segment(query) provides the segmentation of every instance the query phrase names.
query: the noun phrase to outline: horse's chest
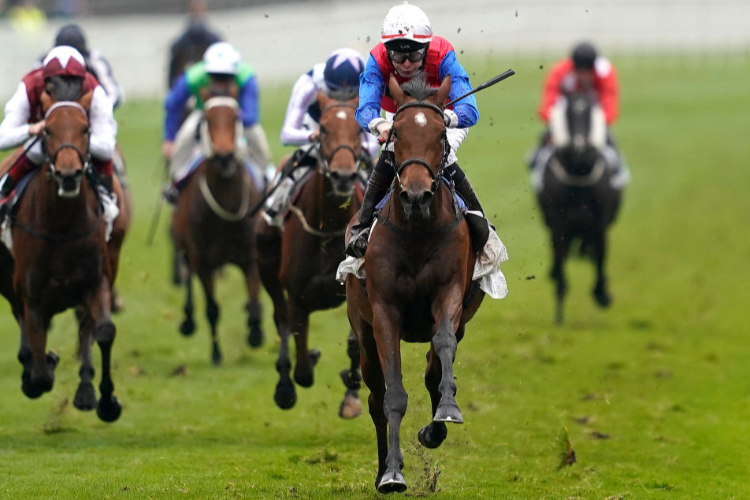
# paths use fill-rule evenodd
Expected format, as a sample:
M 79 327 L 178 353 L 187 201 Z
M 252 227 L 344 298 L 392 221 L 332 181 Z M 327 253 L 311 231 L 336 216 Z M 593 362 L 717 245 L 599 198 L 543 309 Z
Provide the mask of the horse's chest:
M 83 296 L 98 286 L 103 272 L 103 257 L 102 253 L 76 252 L 69 252 L 65 254 L 58 252 L 53 257 L 43 261 L 37 266 L 28 271 L 26 278 L 29 295 L 40 299 L 47 303 L 54 302 L 79 303 Z

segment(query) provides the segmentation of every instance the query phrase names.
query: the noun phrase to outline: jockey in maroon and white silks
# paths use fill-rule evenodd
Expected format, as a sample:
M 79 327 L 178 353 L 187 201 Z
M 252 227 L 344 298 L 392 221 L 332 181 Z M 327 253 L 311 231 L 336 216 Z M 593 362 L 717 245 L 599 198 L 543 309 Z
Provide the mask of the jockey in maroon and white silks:
M 41 136 L 44 130 L 45 122 L 40 100 L 46 86 L 53 77 L 59 77 L 82 80 L 82 86 L 78 99 L 89 92 L 93 92 L 90 108 L 88 114 L 90 125 L 90 140 L 89 149 L 94 167 L 110 195 L 112 190 L 112 157 L 115 147 L 117 127 L 112 110 L 112 102 L 94 76 L 87 72 L 83 56 L 74 48 L 67 46 L 60 46 L 52 49 L 44 60 L 43 67 L 32 71 L 23 78 L 16 91 L 5 107 L 5 115 L 0 127 L 0 150 L 12 148 L 32 142 L 36 136 Z M 0 194 L 0 204 L 11 194 L 17 182 L 35 168 L 43 163 L 44 157 L 41 140 L 35 143 L 24 157 L 20 159 L 4 178 Z

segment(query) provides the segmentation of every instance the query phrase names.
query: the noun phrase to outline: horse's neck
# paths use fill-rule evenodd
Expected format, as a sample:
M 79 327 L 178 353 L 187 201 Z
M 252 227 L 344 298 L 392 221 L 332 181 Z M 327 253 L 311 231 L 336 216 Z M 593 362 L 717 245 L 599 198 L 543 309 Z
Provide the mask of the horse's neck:
M 97 215 L 96 197 L 85 176 L 81 181 L 80 191 L 77 196 L 69 198 L 62 197 L 57 194 L 58 186 L 54 180 L 46 177 L 44 170 L 40 170 L 33 184 L 29 186 L 31 192 L 27 194 L 31 202 L 30 219 L 45 227 L 53 227 L 64 232 L 86 226 L 89 220 Z
M 243 195 L 243 190 L 248 189 L 243 176 L 248 175 L 244 170 L 244 166 L 239 162 L 237 162 L 235 173 L 230 177 L 223 177 L 218 174 L 212 166 L 210 160 L 206 160 L 204 166 L 204 174 L 206 177 L 206 182 L 216 200 L 220 202 L 223 207 L 226 202 L 225 208 L 229 208 L 233 205 L 239 206 Z
M 401 190 L 397 182 L 389 201 L 390 207 L 388 217 L 398 226 L 407 231 L 419 232 L 432 231 L 440 228 L 454 219 L 455 215 L 453 210 L 450 191 L 441 179 L 433 197 L 433 201 L 430 210 L 430 218 L 422 221 L 415 222 L 407 220 L 400 199 Z
M 317 169 L 311 182 L 311 188 L 308 194 L 303 193 L 303 203 L 308 221 L 313 227 L 320 228 L 323 232 L 339 230 L 345 228 L 360 204 L 354 201 L 356 197 L 356 189 L 350 201 L 343 197 L 335 195 L 331 183 L 322 172 Z

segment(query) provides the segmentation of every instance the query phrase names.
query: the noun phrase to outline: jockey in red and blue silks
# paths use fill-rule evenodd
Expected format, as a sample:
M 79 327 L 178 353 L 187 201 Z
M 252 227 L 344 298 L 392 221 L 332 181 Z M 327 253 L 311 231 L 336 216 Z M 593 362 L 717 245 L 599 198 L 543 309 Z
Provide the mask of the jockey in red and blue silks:
M 472 89 L 467 73 L 457 60 L 453 46 L 446 40 L 432 34 L 432 27 L 425 13 L 415 5 L 405 4 L 393 7 L 386 16 L 381 31 L 381 42 L 372 50 L 360 84 L 360 98 L 356 118 L 362 128 L 385 140 L 389 134 L 396 107 L 388 92 L 388 83 L 392 74 L 400 85 L 418 76 L 424 79 L 429 86 L 438 87 L 446 76 L 451 76 L 451 87 L 448 100 L 459 97 Z M 476 124 L 479 116 L 474 95 L 462 99 L 444 112 L 447 127 L 447 138 L 450 148 L 445 175 L 454 181 L 456 191 L 465 201 L 469 210 L 484 213 L 481 205 L 468 179 L 457 163 L 456 151 L 468 133 L 468 128 Z M 352 227 L 351 236 L 346 252 L 356 257 L 362 257 L 365 252 L 376 205 L 386 194 L 395 175 L 392 143 L 382 153 L 369 181 L 357 223 Z M 386 118 L 381 118 L 381 110 L 385 110 Z

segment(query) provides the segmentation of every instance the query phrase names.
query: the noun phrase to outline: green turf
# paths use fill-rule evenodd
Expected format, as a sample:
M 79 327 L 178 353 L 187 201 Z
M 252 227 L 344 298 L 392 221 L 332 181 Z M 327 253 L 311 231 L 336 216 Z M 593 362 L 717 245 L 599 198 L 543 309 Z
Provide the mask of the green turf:
M 456 363 L 457 397 L 467 423 L 449 428 L 448 440 L 438 450 L 424 450 L 416 442 L 416 431 L 429 420 L 429 402 L 422 380 L 425 346 L 404 345 L 404 380 L 411 399 L 402 428 L 408 494 L 421 497 L 436 488 L 438 498 L 569 499 L 749 498 L 750 420 L 749 268 L 750 159 L 750 63 L 741 57 L 701 58 L 617 59 L 622 85 L 621 119 L 614 130 L 633 171 L 620 219 L 612 232 L 609 268 L 614 304 L 610 311 L 597 310 L 590 296 L 594 272 L 588 263 L 573 260 L 568 266 L 571 289 L 565 327 L 553 326 L 553 292 L 547 277 L 550 251 L 523 165 L 524 154 L 536 143 L 541 127 L 535 116 L 543 71 L 537 62 L 513 61 L 517 76 L 477 96 L 482 117 L 461 149 L 460 157 L 512 257 L 504 267 L 511 293 L 502 301 L 486 301 L 460 345 Z M 224 367 L 212 368 L 205 317 L 199 312 L 196 336 L 186 340 L 177 333 L 184 293 L 168 284 L 168 246 L 165 215 L 154 247 L 144 244 L 161 177 L 159 149 L 161 109 L 155 102 L 130 102 L 117 113 L 136 203 L 136 219 L 123 254 L 119 283 L 128 309 L 115 320 L 119 331 L 114 350 L 116 392 L 124 405 L 122 419 L 111 426 L 72 408 L 71 400 L 77 385 L 76 338 L 72 314 L 57 316 L 48 346 L 61 355 L 54 391 L 32 402 L 21 394 L 16 327 L 5 311 L 0 318 L 2 353 L 0 364 L 0 498 L 375 498 L 376 449 L 373 427 L 367 414 L 354 421 L 341 421 L 336 415 L 343 388 L 337 374 L 346 364 L 345 344 L 348 327 L 344 308 L 312 316 L 310 344 L 323 350 L 313 389 L 299 390 L 296 408 L 283 412 L 274 406 L 276 341 L 268 306 L 264 320 L 268 342 L 255 352 L 244 345 L 243 290 L 238 272 L 229 270 L 217 290 L 222 310 L 220 335 L 225 355 Z M 263 121 L 278 159 L 283 149 L 275 143 L 290 87 L 263 88 Z M 466 63 L 476 85 L 511 65 L 495 59 Z M 556 470 L 569 440 L 578 462 Z

